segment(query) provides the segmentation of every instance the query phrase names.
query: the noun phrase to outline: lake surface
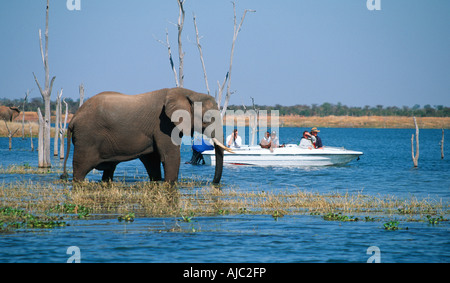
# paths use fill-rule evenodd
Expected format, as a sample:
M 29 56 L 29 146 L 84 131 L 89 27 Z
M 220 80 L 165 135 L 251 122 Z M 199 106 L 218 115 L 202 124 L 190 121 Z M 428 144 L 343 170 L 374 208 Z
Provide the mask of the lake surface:
M 450 262 L 450 229 L 449 220 L 433 226 L 425 222 L 401 222 L 401 227 L 407 226 L 409 230 L 387 231 L 383 229 L 383 222 L 348 222 L 326 221 L 319 216 L 303 215 L 288 215 L 275 221 L 271 215 L 229 215 L 209 217 L 195 217 L 193 223 L 181 223 L 175 218 L 138 218 L 132 223 L 123 224 L 116 219 L 70 220 L 70 226 L 51 230 L 30 230 L 9 234 L 0 234 L 0 262 L 66 262 L 71 255 L 66 253 L 69 246 L 79 247 L 82 262 L 366 262 L 372 254 L 367 254 L 367 249 L 372 246 L 380 248 L 380 262 Z M 415 197 L 419 199 L 427 198 L 445 203 L 450 202 L 450 154 L 447 149 L 445 159 L 441 160 L 440 150 L 441 130 L 420 130 L 420 147 L 419 168 L 414 168 L 411 158 L 411 135 L 416 131 L 412 129 L 323 129 L 319 135 L 325 146 L 338 146 L 365 152 L 359 161 L 353 161 L 345 166 L 331 167 L 291 168 L 232 166 L 225 166 L 222 179 L 223 189 L 232 188 L 238 191 L 264 191 L 268 192 L 305 190 L 310 192 L 329 193 L 359 193 L 376 196 L 394 196 L 401 199 Z M 8 151 L 8 138 L 0 138 L 0 166 L 6 167 L 11 164 L 37 166 L 37 152 L 31 152 L 29 139 L 14 138 L 12 151 Z M 191 158 L 190 146 L 183 146 L 180 176 L 208 181 L 213 179 L 214 167 L 183 164 Z M 114 179 L 132 182 L 139 178 L 146 178 L 145 169 L 138 160 L 119 164 Z M 0 175 L 0 182 L 5 183 L 31 178 L 37 182 L 50 182 L 59 176 L 55 174 L 40 175 Z M 280 142 L 297 144 L 304 128 L 280 128 Z M 87 176 L 91 180 L 101 180 L 101 174 L 92 173 Z M 448 129 L 445 135 L 446 149 L 450 143 Z M 62 164 L 55 158 L 52 163 L 56 167 Z M 177 225 L 178 229 L 174 233 L 172 228 Z

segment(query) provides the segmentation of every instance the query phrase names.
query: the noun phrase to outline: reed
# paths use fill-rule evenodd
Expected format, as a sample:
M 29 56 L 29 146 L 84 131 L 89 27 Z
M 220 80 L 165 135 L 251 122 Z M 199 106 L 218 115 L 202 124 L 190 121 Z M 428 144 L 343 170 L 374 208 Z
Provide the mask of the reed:
M 381 215 L 385 217 L 397 217 L 406 216 L 412 221 L 423 219 L 429 215 L 449 215 L 449 205 L 437 200 L 412 197 L 408 199 L 400 199 L 394 196 L 372 196 L 359 193 L 328 193 L 324 194 L 302 190 L 295 192 L 291 190 L 271 192 L 255 191 L 243 191 L 239 188 L 229 188 L 221 189 L 199 180 L 182 178 L 180 182 L 173 187 L 161 182 L 139 182 L 129 183 L 121 182 L 103 183 L 85 182 L 74 185 L 61 181 L 51 183 L 17 182 L 13 184 L 0 184 L 0 208 L 6 208 L 14 210 L 21 210 L 39 217 L 47 217 L 52 214 L 75 216 L 85 219 L 97 215 L 108 215 L 113 218 L 119 215 L 133 215 L 133 219 L 140 217 L 181 217 L 185 219 L 201 216 L 210 216 L 246 214 L 251 215 L 270 215 L 276 219 L 288 215 L 308 214 L 313 215 L 323 215 L 325 220 L 332 219 L 328 216 L 338 215 L 346 219 L 353 219 L 351 215 L 360 214 L 359 219 L 364 219 L 364 215 Z M 0 223 L 7 221 L 0 214 Z M 365 216 L 373 222 L 374 217 Z
M 221 211 L 226 211 L 231 214 L 239 214 L 244 211 L 249 214 L 270 214 L 277 210 L 286 214 L 339 212 L 346 213 L 356 213 L 360 212 L 371 213 L 398 214 L 402 215 L 433 214 L 448 210 L 448 205 L 436 200 L 412 197 L 408 199 L 400 199 L 394 196 L 372 196 L 359 193 L 332 193 L 324 194 L 302 190 L 296 192 L 288 191 L 267 192 L 243 191 L 239 188 L 228 188 L 220 190 L 208 183 L 186 179 L 173 187 L 161 182 L 136 182 L 132 183 L 118 182 L 107 183 L 85 182 L 74 185 L 60 181 L 48 184 L 44 184 L 29 182 L 22 182 L 0 185 L 0 205 L 5 206 L 43 212 L 53 206 L 64 203 L 72 203 L 88 207 L 94 213 L 121 213 L 133 211 L 142 216 L 179 216 L 180 212 L 193 212 L 197 215 L 217 215 Z

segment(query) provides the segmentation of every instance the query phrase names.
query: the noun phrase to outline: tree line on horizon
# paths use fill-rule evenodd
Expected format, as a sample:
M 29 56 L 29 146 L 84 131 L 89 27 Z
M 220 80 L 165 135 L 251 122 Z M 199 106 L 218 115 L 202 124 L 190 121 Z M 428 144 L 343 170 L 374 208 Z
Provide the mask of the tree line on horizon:
M 364 116 L 405 116 L 428 117 L 450 117 L 450 108 L 442 105 L 436 105 L 432 106 L 428 104 L 422 107 L 417 104 L 412 107 L 405 106 L 401 107 L 391 106 L 385 107 L 382 105 L 358 107 L 342 105 L 341 103 L 334 104 L 330 103 L 325 103 L 321 104 L 284 106 L 277 103 L 275 106 L 259 105 L 250 106 L 234 105 L 228 105 L 227 110 L 239 110 L 251 109 L 264 110 L 278 110 L 280 116 L 295 115 L 303 116 L 307 117 L 312 116 L 353 116 L 357 117 Z M 39 97 L 35 97 L 28 100 L 25 105 L 25 111 L 29 111 L 36 112 L 38 108 L 44 109 L 43 100 Z M 16 106 L 23 112 L 22 106 L 25 99 L 16 99 L 0 98 L 0 105 L 9 106 Z M 68 104 L 70 113 L 74 114 L 78 110 L 80 99 L 64 98 Z M 51 101 L 51 108 L 53 112 L 56 108 L 56 101 Z

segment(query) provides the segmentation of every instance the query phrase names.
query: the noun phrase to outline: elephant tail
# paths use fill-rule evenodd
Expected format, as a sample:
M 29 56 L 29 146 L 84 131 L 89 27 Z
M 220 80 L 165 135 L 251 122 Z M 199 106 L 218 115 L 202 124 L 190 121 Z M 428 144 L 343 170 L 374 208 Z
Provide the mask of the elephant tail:
M 65 156 L 63 169 L 63 173 L 60 177 L 60 179 L 66 180 L 70 177 L 69 176 L 66 169 L 66 165 L 70 151 L 72 136 L 72 129 L 69 124 L 69 126 L 67 130 L 67 151 Z

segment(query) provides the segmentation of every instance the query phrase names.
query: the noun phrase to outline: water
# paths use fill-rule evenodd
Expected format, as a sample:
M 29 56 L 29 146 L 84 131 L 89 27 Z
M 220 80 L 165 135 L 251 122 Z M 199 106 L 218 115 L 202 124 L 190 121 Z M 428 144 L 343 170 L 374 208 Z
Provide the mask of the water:
M 434 226 L 424 222 L 411 222 L 401 221 L 401 227 L 407 226 L 409 230 L 385 231 L 382 227 L 384 222 L 347 222 L 325 221 L 320 216 L 302 215 L 288 215 L 275 221 L 271 215 L 231 215 L 208 217 L 195 217 L 193 223 L 182 223 L 174 218 L 139 218 L 128 224 L 118 222 L 116 218 L 87 220 L 70 220 L 71 226 L 48 230 L 32 230 L 0 235 L 0 262 L 66 262 L 70 255 L 66 254 L 68 246 L 79 246 L 82 262 L 366 262 L 372 254 L 367 254 L 367 249 L 372 246 L 380 248 L 381 262 L 450 262 L 449 221 Z M 440 157 L 441 130 L 420 130 L 420 149 L 419 168 L 414 168 L 411 158 L 411 139 L 412 129 L 322 129 L 320 135 L 325 145 L 340 146 L 364 152 L 360 160 L 351 162 L 347 166 L 312 168 L 269 168 L 225 166 L 222 180 L 225 189 L 230 188 L 240 191 L 292 191 L 303 190 L 322 193 L 345 192 L 377 196 L 394 196 L 401 199 L 414 197 L 440 201 L 446 203 L 450 202 L 450 152 L 443 161 Z M 8 138 L 0 138 L 0 166 L 19 164 L 37 165 L 37 153 L 29 150 L 29 140 L 13 139 L 13 151 L 7 151 Z M 211 181 L 214 174 L 214 167 L 183 164 L 190 159 L 190 148 L 183 145 L 180 175 L 184 177 Z M 145 178 L 146 172 L 138 160 L 119 164 L 116 173 L 116 179 L 132 182 L 139 178 Z M 0 182 L 11 182 L 32 178 L 37 182 L 50 182 L 59 176 L 55 174 L 39 175 L 0 175 Z M 280 128 L 280 141 L 288 143 L 298 142 L 303 128 Z M 102 175 L 92 172 L 87 178 L 100 181 Z M 53 159 L 54 166 L 61 166 L 60 160 Z M 447 130 L 445 140 L 450 140 Z

